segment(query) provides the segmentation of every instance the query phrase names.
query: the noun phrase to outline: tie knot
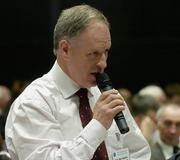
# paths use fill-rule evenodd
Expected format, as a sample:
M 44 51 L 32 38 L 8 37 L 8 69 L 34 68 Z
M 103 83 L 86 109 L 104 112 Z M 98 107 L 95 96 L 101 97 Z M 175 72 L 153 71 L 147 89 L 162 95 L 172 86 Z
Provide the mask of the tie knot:
M 76 94 L 80 99 L 87 98 L 87 89 L 83 88 L 79 89 L 76 93 Z

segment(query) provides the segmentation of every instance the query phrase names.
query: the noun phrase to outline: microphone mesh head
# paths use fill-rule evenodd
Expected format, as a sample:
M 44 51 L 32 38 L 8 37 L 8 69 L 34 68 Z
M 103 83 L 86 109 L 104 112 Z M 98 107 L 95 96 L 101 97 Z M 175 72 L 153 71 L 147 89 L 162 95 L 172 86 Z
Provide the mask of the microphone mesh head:
M 110 79 L 108 75 L 104 72 L 102 73 L 97 73 L 96 76 L 96 81 L 98 86 L 100 90 L 103 90 L 107 87 L 111 87 L 112 89 L 112 84 Z

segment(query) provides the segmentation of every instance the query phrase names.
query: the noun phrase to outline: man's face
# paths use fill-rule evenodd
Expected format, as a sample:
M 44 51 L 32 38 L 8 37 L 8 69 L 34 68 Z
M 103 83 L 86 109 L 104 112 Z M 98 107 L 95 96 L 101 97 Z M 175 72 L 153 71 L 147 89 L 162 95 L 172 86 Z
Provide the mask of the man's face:
M 66 69 L 65 67 L 66 72 L 69 76 L 72 79 L 82 88 L 88 88 L 92 86 L 96 85 L 96 73 L 104 71 L 107 65 L 106 60 L 107 62 L 108 52 L 109 51 L 111 44 L 111 39 L 109 29 L 104 23 L 95 21 L 96 22 L 91 22 L 80 34 L 79 36 L 74 38 L 74 39 L 69 40 L 68 45 L 67 57 L 66 64 L 65 63 Z
M 180 130 L 180 109 L 175 110 L 174 108 L 166 108 L 162 116 L 158 125 L 158 127 L 160 132 L 160 136 L 163 142 L 169 145 L 175 145 L 179 144 Z

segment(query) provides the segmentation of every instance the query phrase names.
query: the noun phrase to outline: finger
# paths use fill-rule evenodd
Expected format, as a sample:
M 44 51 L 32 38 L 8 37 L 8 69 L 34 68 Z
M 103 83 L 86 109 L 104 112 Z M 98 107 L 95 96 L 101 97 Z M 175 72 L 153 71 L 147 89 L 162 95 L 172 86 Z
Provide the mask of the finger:
M 125 106 L 124 101 L 123 101 L 119 99 L 116 99 L 112 101 L 106 106 L 109 108 L 114 108 L 118 106 L 121 106 L 122 109 L 126 108 L 123 106 Z
M 125 106 L 121 105 L 119 105 L 111 109 L 111 112 L 113 115 L 114 116 L 125 109 Z
M 124 99 L 118 94 L 110 94 L 105 100 L 104 98 L 104 103 L 107 104 L 111 102 L 112 101 L 117 99 L 118 101 L 118 99 L 121 100 L 122 103 L 124 103 Z
M 102 94 L 99 99 L 101 101 L 102 101 L 107 98 L 110 94 L 118 94 L 119 92 L 117 90 L 113 89 L 110 90 L 102 92 Z

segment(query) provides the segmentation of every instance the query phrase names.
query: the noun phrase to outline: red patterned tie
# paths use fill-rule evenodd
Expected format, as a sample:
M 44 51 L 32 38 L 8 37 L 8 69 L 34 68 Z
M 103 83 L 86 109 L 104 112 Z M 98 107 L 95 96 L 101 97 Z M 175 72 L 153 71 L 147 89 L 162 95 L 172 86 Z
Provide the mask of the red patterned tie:
M 93 114 L 90 107 L 87 94 L 87 89 L 81 89 L 75 94 L 79 97 L 80 103 L 79 108 L 79 112 L 83 128 L 84 127 L 89 123 L 89 122 L 92 118 Z M 93 160 L 108 160 L 108 157 L 106 147 L 104 142 L 102 142 L 100 146 L 97 149 L 92 159 Z

